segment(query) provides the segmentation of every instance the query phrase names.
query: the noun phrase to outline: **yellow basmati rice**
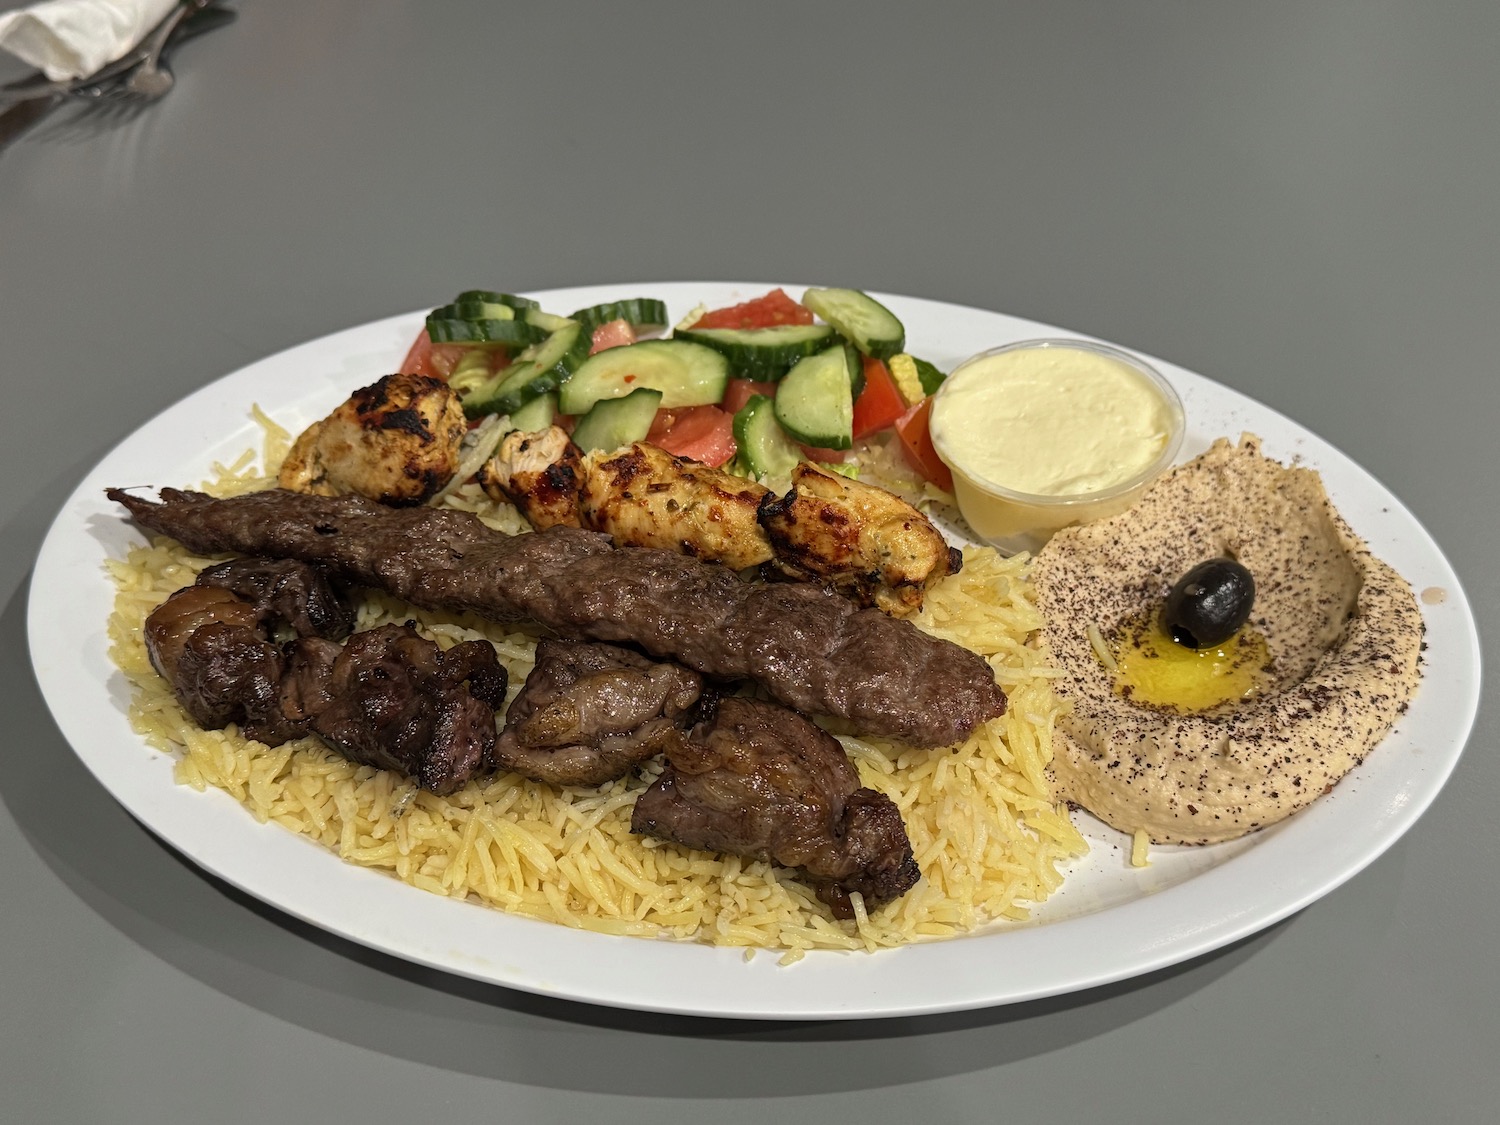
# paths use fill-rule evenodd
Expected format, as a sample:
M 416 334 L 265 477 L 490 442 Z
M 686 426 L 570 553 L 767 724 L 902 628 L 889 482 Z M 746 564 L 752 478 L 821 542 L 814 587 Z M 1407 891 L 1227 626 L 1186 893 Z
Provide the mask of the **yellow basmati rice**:
M 860 901 L 853 921 L 837 922 L 793 872 L 750 859 L 699 852 L 629 833 L 631 805 L 662 768 L 653 762 L 638 775 L 594 789 L 559 790 L 508 774 L 476 781 L 447 798 L 421 791 L 399 775 L 351 763 L 313 738 L 271 749 L 230 729 L 204 732 L 192 722 L 148 662 L 141 631 L 147 613 L 212 562 L 162 537 L 108 564 L 118 592 L 109 626 L 112 657 L 135 687 L 129 721 L 152 747 L 176 754 L 175 778 L 184 785 L 226 790 L 257 818 L 314 838 L 349 862 L 382 869 L 425 890 L 579 928 L 620 935 L 657 936 L 780 951 L 788 964 L 814 949 L 868 950 L 961 934 L 994 919 L 1022 919 L 1061 882 L 1060 866 L 1087 851 L 1085 842 L 1051 794 L 1046 774 L 1058 705 L 1030 638 L 1039 625 L 1023 558 L 1005 559 L 987 548 L 968 549 L 963 570 L 931 590 L 917 625 L 986 655 L 1009 696 L 1008 711 L 952 750 L 918 750 L 885 740 L 839 734 L 866 784 L 888 795 L 901 809 L 924 878 L 904 897 L 868 913 Z M 535 635 L 466 615 L 436 615 L 379 593 L 365 596 L 357 628 L 407 619 L 444 647 L 468 639 L 489 639 L 508 670 L 513 698 L 533 664 Z M 447 500 L 509 533 L 526 528 L 513 509 L 495 505 L 471 484 Z M 224 496 L 265 486 L 266 479 L 248 457 L 216 469 L 205 489 Z M 290 435 L 256 410 L 267 435 L 263 464 L 278 465 Z

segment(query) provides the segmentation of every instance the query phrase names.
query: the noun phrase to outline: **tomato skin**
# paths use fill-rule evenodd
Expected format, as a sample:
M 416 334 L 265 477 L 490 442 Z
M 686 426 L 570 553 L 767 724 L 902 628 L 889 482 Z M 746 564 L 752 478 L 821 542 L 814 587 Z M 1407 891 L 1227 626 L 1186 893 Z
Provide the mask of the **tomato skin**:
M 747 379 L 736 378 L 728 381 L 721 405 L 722 409 L 732 415 L 742 409 L 754 395 L 762 395 L 774 398 L 778 384 L 773 382 L 759 382 Z
M 399 374 L 417 374 L 446 380 L 452 372 L 467 349 L 464 345 L 454 344 L 433 345 L 424 325 L 398 369 Z M 496 359 L 503 364 L 504 354 L 502 349 L 491 349 L 496 352 Z
M 804 306 L 792 300 L 781 288 L 776 288 L 762 297 L 737 305 L 709 312 L 693 324 L 694 328 L 717 328 L 750 329 L 792 324 L 813 324 L 813 313 Z
M 601 324 L 593 330 L 590 355 L 615 347 L 636 343 L 637 337 L 634 329 L 629 321 L 622 318 Z
M 906 411 L 906 404 L 886 364 L 881 360 L 867 356 L 862 359 L 866 386 L 854 404 L 852 435 L 855 440 L 887 428 L 895 423 Z
M 852 450 L 843 450 L 803 445 L 799 443 L 799 447 L 802 451 L 805 459 L 818 463 L 844 463 L 852 454 Z
M 930 436 L 929 419 L 932 398 L 928 396 L 907 410 L 894 424 L 905 458 L 912 468 L 927 480 L 948 492 L 953 492 L 953 480 L 951 472 L 938 456 Z
M 659 410 L 645 440 L 676 456 L 689 458 L 711 467 L 719 468 L 735 456 L 738 448 L 733 436 L 733 417 L 715 405 Z

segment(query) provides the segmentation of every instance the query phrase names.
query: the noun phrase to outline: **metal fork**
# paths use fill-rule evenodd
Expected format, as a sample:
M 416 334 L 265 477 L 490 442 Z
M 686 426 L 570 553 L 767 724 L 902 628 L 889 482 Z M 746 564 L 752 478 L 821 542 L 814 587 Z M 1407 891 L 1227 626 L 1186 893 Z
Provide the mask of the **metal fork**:
M 124 80 L 100 84 L 74 91 L 75 96 L 101 101 L 149 102 L 164 96 L 175 83 L 174 74 L 162 62 L 163 49 L 182 20 L 206 6 L 211 0 L 185 0 L 162 20 L 137 49 L 146 52 Z
M 149 63 L 150 73 L 164 73 L 159 60 L 168 40 L 184 19 L 197 13 L 210 4 L 213 0 L 187 0 L 174 9 L 133 48 L 123 56 L 90 75 L 78 79 L 48 81 L 41 74 L 0 88 L 0 106 L 57 97 L 93 100 L 123 96 L 123 92 L 135 70 Z M 159 93 L 150 96 L 158 97 L 169 89 L 172 81 L 170 77 Z

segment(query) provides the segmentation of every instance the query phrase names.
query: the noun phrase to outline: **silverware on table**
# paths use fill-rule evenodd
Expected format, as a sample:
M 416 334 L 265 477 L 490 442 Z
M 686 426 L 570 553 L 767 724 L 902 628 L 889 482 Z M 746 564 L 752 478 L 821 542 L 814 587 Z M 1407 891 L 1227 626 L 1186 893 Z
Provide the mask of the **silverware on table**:
M 168 41 L 186 17 L 207 6 L 210 0 L 186 0 L 172 10 L 137 46 L 137 52 L 143 45 L 147 53 L 122 82 L 97 88 L 99 98 L 116 97 L 133 100 L 150 101 L 164 96 L 175 83 L 174 75 L 162 64 L 162 53 Z
M 0 150 L 54 111 L 67 104 L 143 104 L 165 94 L 174 81 L 163 65 L 164 53 L 189 39 L 233 21 L 237 13 L 207 0 L 187 0 L 175 7 L 134 49 L 90 75 L 64 82 L 46 81 L 40 74 L 0 88 L 0 105 L 10 104 L 0 114 Z M 138 71 L 144 76 L 134 91 L 129 87 Z

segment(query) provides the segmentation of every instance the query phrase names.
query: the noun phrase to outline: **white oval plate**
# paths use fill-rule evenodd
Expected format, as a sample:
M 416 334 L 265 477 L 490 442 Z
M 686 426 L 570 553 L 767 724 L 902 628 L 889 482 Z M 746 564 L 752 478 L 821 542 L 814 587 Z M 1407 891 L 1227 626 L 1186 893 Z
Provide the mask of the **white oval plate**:
M 154 418 L 119 445 L 81 483 L 51 527 L 34 569 L 28 617 L 32 661 L 43 693 L 64 735 L 99 781 L 141 822 L 200 866 L 283 911 L 362 944 L 423 964 L 530 992 L 607 1005 L 662 1012 L 769 1019 L 882 1017 L 978 1008 L 1069 992 L 1148 972 L 1215 949 L 1276 922 L 1340 885 L 1390 847 L 1430 804 L 1458 760 L 1477 710 L 1480 653 L 1473 618 L 1453 570 L 1413 516 L 1373 478 L 1332 447 L 1263 405 L 1167 362 L 1151 359 L 1182 394 L 1190 427 L 1182 456 L 1197 454 L 1215 437 L 1257 432 L 1272 456 L 1318 468 L 1347 521 L 1418 590 L 1442 591 L 1423 602 L 1428 644 L 1424 682 L 1410 711 L 1374 754 L 1330 794 L 1270 831 L 1208 848 L 1154 848 L 1148 868 L 1128 866 L 1128 839 L 1079 813 L 1093 850 L 1070 871 L 1065 886 L 1024 925 L 997 926 L 974 936 L 873 954 L 815 953 L 787 968 L 766 952 L 746 961 L 741 950 L 598 935 L 516 917 L 422 892 L 381 873 L 345 864 L 333 854 L 279 826 L 258 824 L 229 795 L 174 785 L 171 759 L 148 749 L 127 723 L 128 684 L 108 659 L 105 627 L 114 591 L 102 565 L 142 537 L 103 496 L 106 486 L 190 486 L 262 439 L 248 412 L 255 402 L 294 431 L 319 418 L 359 387 L 394 369 L 423 322 L 414 312 L 344 331 L 281 352 L 216 381 Z M 878 295 L 905 323 L 912 350 L 946 369 L 971 354 L 1012 340 L 1071 333 L 1000 314 L 912 298 Z M 676 319 L 700 302 L 716 308 L 764 293 L 768 285 L 717 283 L 640 283 L 534 293 L 548 310 L 563 311 L 639 294 L 663 298 Z

